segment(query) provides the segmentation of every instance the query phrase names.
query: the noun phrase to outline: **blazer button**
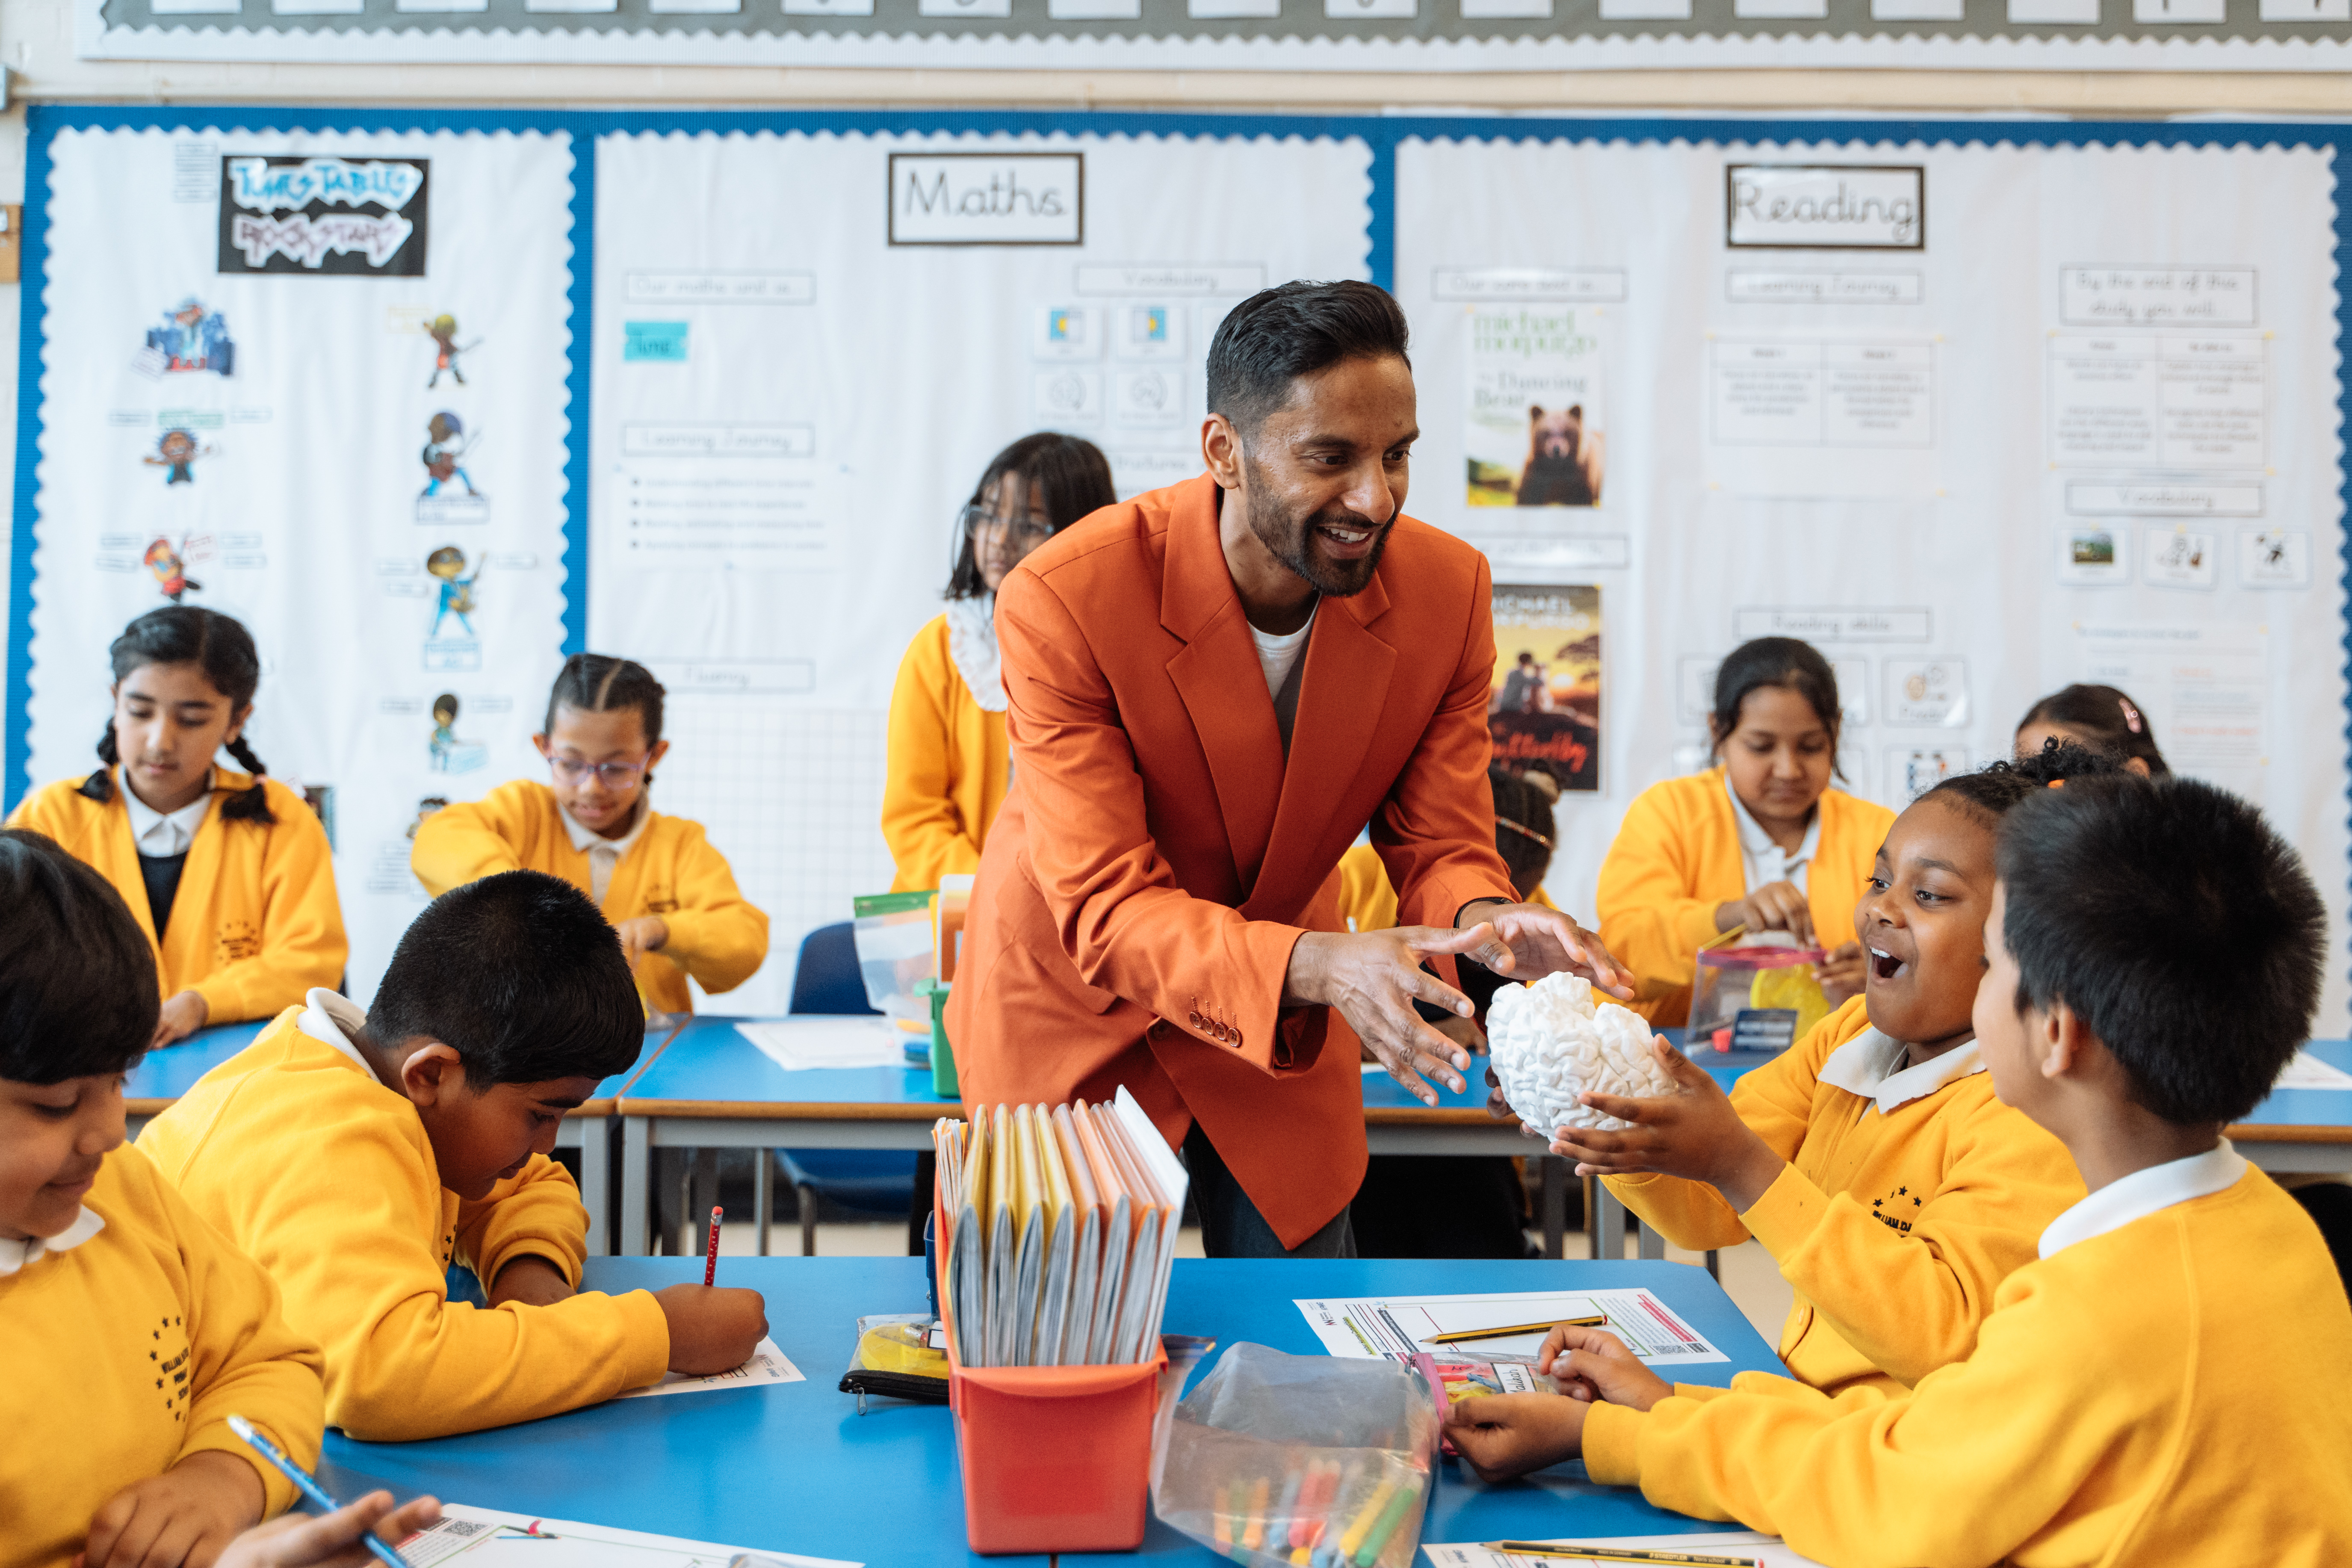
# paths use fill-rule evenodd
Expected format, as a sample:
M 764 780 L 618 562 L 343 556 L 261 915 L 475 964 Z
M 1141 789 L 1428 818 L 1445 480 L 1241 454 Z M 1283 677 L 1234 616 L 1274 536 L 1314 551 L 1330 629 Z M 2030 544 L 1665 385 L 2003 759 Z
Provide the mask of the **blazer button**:
M 1237 1049 L 1242 1047 L 1244 1042 L 1244 1037 L 1242 1031 L 1236 1029 L 1232 1032 L 1231 1045 Z
M 1197 1030 L 1204 1027 L 1204 1021 L 1202 1016 L 1195 1010 L 1189 1015 L 1188 1020 L 1192 1027 Z

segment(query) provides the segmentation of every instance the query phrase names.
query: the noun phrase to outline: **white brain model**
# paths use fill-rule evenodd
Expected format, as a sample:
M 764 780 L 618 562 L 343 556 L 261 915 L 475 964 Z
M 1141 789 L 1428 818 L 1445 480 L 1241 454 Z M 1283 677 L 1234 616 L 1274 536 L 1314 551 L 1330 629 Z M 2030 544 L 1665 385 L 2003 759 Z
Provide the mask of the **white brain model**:
M 1559 1126 L 1613 1131 L 1628 1124 L 1579 1103 L 1577 1097 L 1586 1091 L 1640 1098 L 1664 1097 L 1677 1093 L 1676 1086 L 1653 1056 L 1648 1023 L 1633 1011 L 1610 1002 L 1596 1003 L 1589 981 L 1559 972 L 1528 985 L 1507 984 L 1494 995 L 1486 1025 L 1493 1065 L 1508 1104 L 1528 1127 L 1548 1135 Z

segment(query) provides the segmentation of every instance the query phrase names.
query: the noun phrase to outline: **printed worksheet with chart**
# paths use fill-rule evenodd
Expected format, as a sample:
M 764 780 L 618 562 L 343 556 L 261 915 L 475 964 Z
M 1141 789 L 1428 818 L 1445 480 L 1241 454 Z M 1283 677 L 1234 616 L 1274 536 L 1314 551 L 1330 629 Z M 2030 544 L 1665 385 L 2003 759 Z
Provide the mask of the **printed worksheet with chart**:
M 1713 1568 L 1822 1568 L 1822 1564 L 1788 1548 L 1777 1538 L 1748 1531 L 1706 1533 L 1455 1544 L 1424 1542 L 1423 1550 L 1433 1568 L 1622 1568 L 1626 1563 L 1658 1562 Z
M 750 1568 L 863 1568 L 863 1563 L 769 1551 L 746 1552 L 745 1549 L 624 1530 L 449 1504 L 437 1523 L 399 1543 L 399 1553 L 411 1568 L 730 1568 L 730 1563 L 748 1557 Z
M 1603 1326 L 1651 1367 L 1727 1362 L 1728 1358 L 1652 1291 L 1637 1288 L 1577 1291 L 1304 1300 L 1295 1301 L 1329 1353 L 1343 1357 L 1403 1359 L 1426 1352 L 1475 1350 L 1482 1358 L 1536 1355 L 1551 1324 L 1581 1318 L 1606 1318 Z M 1473 1340 L 1465 1344 L 1437 1342 L 1434 1337 L 1523 1324 L 1542 1325 L 1521 1334 Z

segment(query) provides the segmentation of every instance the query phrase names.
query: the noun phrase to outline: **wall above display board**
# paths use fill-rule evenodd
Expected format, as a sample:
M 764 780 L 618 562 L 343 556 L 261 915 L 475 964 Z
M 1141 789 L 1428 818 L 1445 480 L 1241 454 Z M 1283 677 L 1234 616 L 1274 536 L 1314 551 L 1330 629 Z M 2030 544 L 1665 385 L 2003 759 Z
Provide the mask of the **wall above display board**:
M 2032 699 L 2075 679 L 2129 690 L 2175 765 L 2260 800 L 2318 870 L 2341 952 L 2348 902 L 2342 275 L 2352 256 L 2334 178 L 2352 134 L 2338 125 L 1247 116 L 938 111 L 656 113 L 38 108 L 30 110 L 5 794 L 89 770 L 109 637 L 139 609 L 184 599 L 248 617 L 264 646 L 258 749 L 331 813 L 358 995 L 422 891 L 407 875 L 406 835 L 421 813 L 541 766 L 528 742 L 554 661 L 583 646 L 650 662 L 675 697 L 656 805 L 703 824 L 773 922 L 774 962 L 730 1005 L 780 1009 L 798 938 L 891 879 L 878 829 L 887 703 L 908 640 L 940 610 L 961 508 L 992 451 L 1038 427 L 1099 442 L 1125 494 L 1196 473 L 1203 353 L 1226 308 L 1294 277 L 1364 277 L 1392 289 L 1412 321 L 1421 426 L 1407 510 L 1481 546 L 1493 563 L 1497 655 L 1489 717 L 1501 755 L 1561 786 L 1550 893 L 1580 914 L 1624 807 L 1647 784 L 1701 767 L 1714 667 L 1744 639 L 1794 635 L 1821 647 L 1842 685 L 1846 788 L 1896 806 L 1943 774 L 2000 756 Z M 2341 1032 L 2348 987 L 2336 973 L 2322 1033 Z
M 1979 70 L 2328 71 L 2352 60 L 2352 0 L 401 0 L 390 6 L 356 0 L 75 0 L 75 52 L 88 59 L 356 62 L 551 62 L 929 68 L 1471 72 L 1615 69 L 1893 68 Z

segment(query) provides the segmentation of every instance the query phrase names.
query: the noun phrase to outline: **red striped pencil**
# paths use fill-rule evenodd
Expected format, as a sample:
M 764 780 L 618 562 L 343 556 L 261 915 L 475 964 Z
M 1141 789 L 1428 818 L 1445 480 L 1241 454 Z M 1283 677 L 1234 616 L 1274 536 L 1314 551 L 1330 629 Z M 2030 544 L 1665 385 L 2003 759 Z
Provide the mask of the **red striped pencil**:
M 715 1271 L 720 1236 L 720 1222 L 723 1212 L 721 1207 L 715 1205 L 711 1212 L 706 1262 L 705 1287 L 711 1287 L 715 1281 Z

